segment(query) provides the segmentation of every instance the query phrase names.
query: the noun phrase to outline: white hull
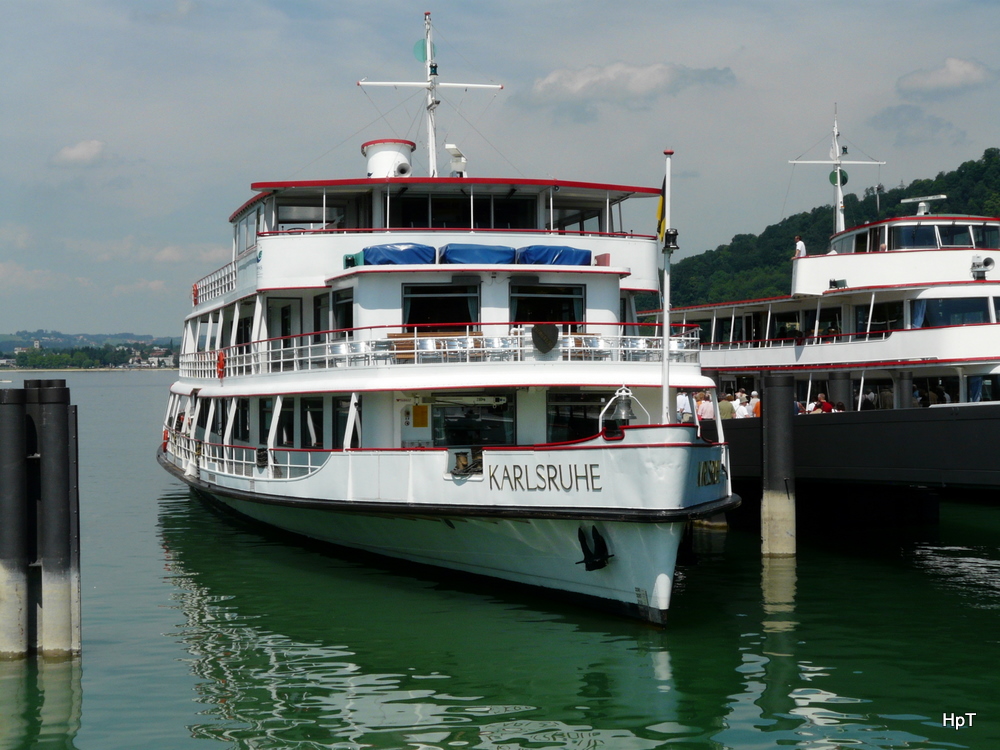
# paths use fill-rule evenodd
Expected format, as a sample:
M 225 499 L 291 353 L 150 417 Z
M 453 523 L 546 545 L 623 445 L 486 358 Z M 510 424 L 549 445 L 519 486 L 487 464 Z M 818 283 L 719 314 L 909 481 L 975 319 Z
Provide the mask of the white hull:
M 262 504 L 213 493 L 217 500 L 245 516 L 278 528 L 332 544 L 413 562 L 587 597 L 610 608 L 630 611 L 654 623 L 663 623 L 669 608 L 677 553 L 685 522 L 642 524 L 608 521 L 581 524 L 579 520 L 426 516 L 390 516 L 334 512 Z M 595 527 L 616 555 L 604 569 L 586 571 L 578 535 L 582 527 L 590 538 Z
M 289 466 L 275 474 L 273 465 L 248 470 L 254 477 L 223 472 L 240 466 L 197 453 L 181 458 L 178 452 L 161 453 L 161 462 L 177 476 L 238 513 L 274 527 L 328 543 L 403 560 L 564 592 L 662 624 L 670 603 L 678 546 L 688 519 L 712 515 L 738 502 L 730 493 L 723 445 L 696 442 L 694 426 L 626 428 L 616 440 L 602 436 L 570 446 L 540 446 L 510 450 L 483 450 L 483 472 L 457 476 L 448 470 L 449 451 L 347 451 L 328 454 L 324 463 L 307 474 L 292 478 Z

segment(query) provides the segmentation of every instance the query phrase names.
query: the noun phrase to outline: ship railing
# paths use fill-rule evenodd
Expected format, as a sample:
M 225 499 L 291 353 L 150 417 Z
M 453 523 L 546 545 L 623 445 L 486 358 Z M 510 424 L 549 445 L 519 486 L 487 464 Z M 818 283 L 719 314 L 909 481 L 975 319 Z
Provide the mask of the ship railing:
M 236 288 L 237 278 L 237 261 L 232 261 L 197 281 L 192 288 L 192 301 L 194 306 L 225 295 Z
M 242 477 L 261 478 L 286 478 L 290 479 L 306 477 L 318 471 L 327 461 L 331 452 L 324 449 L 308 449 L 284 447 L 272 448 L 207 442 L 171 429 L 169 433 L 169 449 L 168 454 L 175 465 L 187 471 Z
M 768 339 L 760 339 L 740 340 L 728 342 L 706 342 L 701 345 L 703 349 L 714 351 L 739 350 L 767 348 L 791 348 L 799 346 L 806 346 L 863 341 L 880 341 L 890 337 L 892 330 L 874 330 L 869 332 L 847 333 L 827 333 L 815 335 L 791 336 L 785 336 Z
M 384 326 L 308 333 L 182 355 L 179 362 L 182 376 L 196 378 L 229 378 L 256 374 L 443 363 L 596 362 L 662 362 L 663 345 L 654 325 L 574 323 L 570 322 L 540 323 L 542 322 L 438 325 Z M 669 352 L 671 362 L 698 364 L 700 351 L 699 328 L 694 325 L 673 324 Z

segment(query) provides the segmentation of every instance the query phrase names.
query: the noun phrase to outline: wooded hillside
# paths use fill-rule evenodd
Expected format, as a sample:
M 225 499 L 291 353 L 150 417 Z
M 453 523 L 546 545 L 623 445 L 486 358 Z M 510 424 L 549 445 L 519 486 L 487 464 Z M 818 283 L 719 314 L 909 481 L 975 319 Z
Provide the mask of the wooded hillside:
M 746 234 L 736 235 L 730 243 L 675 263 L 671 270 L 671 307 L 787 295 L 790 289 L 791 275 L 790 257 L 794 246 L 794 235 L 800 234 L 811 253 L 827 247 L 833 224 L 833 205 L 828 205 L 794 215 L 766 228 L 760 235 Z M 916 180 L 907 186 L 887 190 L 880 195 L 881 212 L 877 211 L 875 189 L 868 187 L 860 199 L 856 194 L 845 194 L 845 216 L 849 228 L 872 220 L 916 213 L 913 204 L 900 205 L 900 199 L 945 193 L 948 199 L 933 202 L 932 209 L 935 213 L 944 213 L 1000 216 L 1000 148 L 990 148 L 985 151 L 981 159 L 964 163 L 952 172 L 940 173 L 933 179 Z

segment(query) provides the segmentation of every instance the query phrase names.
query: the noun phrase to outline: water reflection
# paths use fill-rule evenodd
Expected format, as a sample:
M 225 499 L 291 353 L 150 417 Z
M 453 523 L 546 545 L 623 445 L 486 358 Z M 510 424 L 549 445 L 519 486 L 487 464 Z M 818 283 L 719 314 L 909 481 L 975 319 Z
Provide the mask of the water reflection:
M 257 534 L 180 493 L 160 499 L 160 534 L 176 604 L 187 622 L 176 636 L 189 656 L 201 711 L 187 729 L 195 737 L 224 742 L 235 748 L 482 748 L 508 750 L 533 747 L 646 749 L 670 746 L 725 748 L 792 746 L 814 750 L 975 747 L 974 737 L 941 729 L 940 710 L 985 710 L 969 702 L 998 684 L 992 674 L 972 672 L 977 656 L 945 654 L 945 616 L 959 624 L 955 640 L 973 642 L 997 622 L 993 612 L 976 622 L 967 609 L 954 621 L 955 602 L 928 592 L 926 573 L 896 555 L 889 564 L 835 552 L 761 561 L 757 541 L 706 529 L 694 535 L 698 564 L 680 567 L 673 618 L 666 630 L 569 607 L 523 593 L 487 594 L 473 584 L 354 563 Z M 982 686 L 966 691 L 951 687 L 975 673 Z
M 536 746 L 571 748 L 612 747 L 639 750 L 657 747 L 666 739 L 700 734 L 721 708 L 700 703 L 692 715 L 704 714 L 694 728 L 678 722 L 685 696 L 663 632 L 644 625 L 576 610 L 548 609 L 540 600 L 519 596 L 506 600 L 478 593 L 471 585 L 456 586 L 380 570 L 269 540 L 217 516 L 182 494 L 161 500 L 160 533 L 178 603 L 188 623 L 179 636 L 191 657 L 191 669 L 200 679 L 197 698 L 204 706 L 201 722 L 189 728 L 194 736 L 227 741 L 240 748 L 301 747 L 514 748 Z
M 0 750 L 22 750 L 29 748 L 40 750 L 73 750 L 75 738 L 80 726 L 82 698 L 80 658 L 46 659 L 32 657 L 18 660 L 0 660 L 0 711 Z

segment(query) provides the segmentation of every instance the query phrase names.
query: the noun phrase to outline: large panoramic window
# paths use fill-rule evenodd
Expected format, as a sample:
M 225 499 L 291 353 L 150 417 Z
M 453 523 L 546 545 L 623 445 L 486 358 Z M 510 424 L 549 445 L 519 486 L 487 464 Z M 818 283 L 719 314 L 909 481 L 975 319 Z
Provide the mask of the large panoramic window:
M 867 305 L 855 306 L 855 331 L 859 334 L 865 334 L 869 329 L 869 314 L 870 316 L 870 332 L 877 332 L 902 329 L 904 325 L 903 302 L 899 301 L 876 303 L 873 310 Z
M 941 240 L 941 245 L 947 247 L 951 246 L 972 247 L 972 238 L 969 225 L 940 225 L 938 228 Z
M 923 299 L 912 300 L 911 306 L 911 324 L 913 328 L 970 325 L 990 322 L 989 299 L 985 298 Z
M 425 285 L 409 284 L 403 286 L 403 323 L 407 326 L 419 326 L 422 331 L 437 331 L 454 330 L 456 324 L 478 323 L 480 304 L 478 285 Z
M 532 285 L 512 284 L 510 294 L 510 321 L 521 323 L 544 322 L 556 323 L 560 322 L 579 323 L 584 322 L 585 307 L 584 286 Z M 570 328 L 575 331 L 576 326 Z
M 920 249 L 937 248 L 937 240 L 934 225 L 909 225 L 905 226 L 895 226 L 890 229 L 890 250 L 907 249 Z

